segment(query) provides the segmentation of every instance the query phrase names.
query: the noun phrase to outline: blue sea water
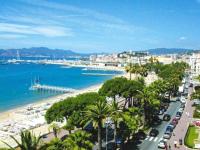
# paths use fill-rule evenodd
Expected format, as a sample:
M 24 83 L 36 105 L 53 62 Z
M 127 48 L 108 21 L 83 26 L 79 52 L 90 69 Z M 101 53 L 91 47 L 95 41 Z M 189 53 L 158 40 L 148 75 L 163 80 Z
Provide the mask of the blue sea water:
M 40 83 L 55 86 L 59 86 L 68 88 L 79 89 L 85 88 L 94 85 L 101 83 L 106 80 L 112 78 L 112 76 L 88 76 L 81 73 L 101 73 L 118 74 L 121 72 L 111 71 L 102 71 L 98 70 L 92 71 L 85 71 L 80 68 L 76 67 L 70 68 L 63 68 L 58 65 L 53 65 L 31 64 L 7 64 L 5 65 L 0 65 L 0 111 L 5 111 L 16 107 L 35 102 L 48 97 L 57 95 L 59 93 L 43 92 L 38 92 L 29 90 L 31 83 L 34 79 L 39 77 Z

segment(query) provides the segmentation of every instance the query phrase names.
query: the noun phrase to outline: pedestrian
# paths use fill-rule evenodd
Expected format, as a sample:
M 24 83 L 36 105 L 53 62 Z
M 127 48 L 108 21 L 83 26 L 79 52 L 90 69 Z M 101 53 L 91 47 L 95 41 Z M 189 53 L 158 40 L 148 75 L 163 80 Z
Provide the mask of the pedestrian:
M 177 141 L 174 141 L 174 146 L 176 149 L 177 145 Z
M 171 145 L 169 143 L 169 150 L 171 150 Z

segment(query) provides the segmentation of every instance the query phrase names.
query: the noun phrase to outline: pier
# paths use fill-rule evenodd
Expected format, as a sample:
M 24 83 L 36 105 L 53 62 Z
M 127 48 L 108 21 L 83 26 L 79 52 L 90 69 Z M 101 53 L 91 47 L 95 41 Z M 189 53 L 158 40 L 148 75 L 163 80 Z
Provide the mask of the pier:
M 42 85 L 38 83 L 33 85 L 30 87 L 30 91 L 31 90 L 46 91 L 53 92 L 68 93 L 72 93 L 76 91 L 73 89 L 62 87 L 54 86 L 46 85 Z

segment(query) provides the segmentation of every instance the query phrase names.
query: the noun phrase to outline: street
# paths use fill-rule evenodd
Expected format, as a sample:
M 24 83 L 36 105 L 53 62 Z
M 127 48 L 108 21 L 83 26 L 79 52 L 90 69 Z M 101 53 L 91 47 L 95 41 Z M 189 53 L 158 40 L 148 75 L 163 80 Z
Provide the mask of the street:
M 155 127 L 159 132 L 159 134 L 155 137 L 150 137 L 148 134 L 147 136 L 143 142 L 138 146 L 138 149 L 143 150 L 155 150 L 159 149 L 158 146 L 159 141 L 161 140 L 164 133 L 166 129 L 166 127 L 169 123 L 171 121 L 166 122 L 168 121 L 162 121 L 162 123 L 156 127 Z M 176 113 L 178 110 L 181 104 L 178 100 L 177 102 L 171 102 L 169 107 L 168 110 L 164 113 L 170 114 L 172 119 L 175 117 Z

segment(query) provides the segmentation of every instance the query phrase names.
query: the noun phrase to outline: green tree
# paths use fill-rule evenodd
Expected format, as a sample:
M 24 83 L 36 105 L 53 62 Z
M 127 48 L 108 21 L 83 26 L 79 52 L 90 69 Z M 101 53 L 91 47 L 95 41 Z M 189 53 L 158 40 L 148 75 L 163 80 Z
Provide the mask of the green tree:
M 110 118 L 111 116 L 111 118 L 114 123 L 114 138 L 116 142 L 117 131 L 117 127 L 119 124 L 119 123 L 122 119 L 122 115 L 123 113 L 122 108 L 119 104 L 118 102 L 117 104 L 117 102 L 113 100 L 111 103 L 110 108 L 110 112 L 111 112 L 109 116 Z
M 160 104 L 160 102 L 157 98 L 156 93 L 151 91 L 150 87 L 146 87 L 141 91 L 139 91 L 139 97 L 141 101 L 141 105 L 143 112 L 144 115 L 142 116 L 144 117 L 143 122 L 144 127 L 150 123 L 151 123 L 152 119 L 151 121 L 153 114 L 154 116 L 155 111 L 159 108 Z
M 98 140 L 99 150 L 103 149 L 102 148 L 102 128 L 103 120 L 107 118 L 106 117 L 110 114 L 110 110 L 108 105 L 105 100 L 106 99 L 98 99 L 95 104 L 90 105 L 87 107 L 85 112 L 84 113 L 85 121 L 87 121 L 86 125 L 87 124 L 92 122 L 95 126 L 99 127 L 98 128 Z
M 58 138 L 54 138 L 54 139 L 47 143 L 43 144 L 40 148 L 40 150 L 66 150 L 65 144 L 62 142 L 63 141 Z
M 123 95 L 122 94 L 125 90 L 125 86 L 128 81 L 126 78 L 122 77 L 116 77 L 116 78 L 108 80 L 107 80 L 99 90 L 99 94 L 103 96 L 111 97 L 115 100 L 117 95 L 119 96 Z
M 65 139 L 63 143 L 64 143 L 67 149 L 72 150 L 92 150 L 93 146 L 93 144 L 90 140 L 91 134 L 88 133 L 84 131 L 80 130 L 78 131 L 74 132 L 76 133 L 71 134 L 66 138 L 68 139 Z
M 59 133 L 61 129 L 58 125 L 57 123 L 52 123 L 51 125 L 50 123 L 49 130 L 52 130 L 55 138 L 57 138 L 57 134 Z
M 16 142 L 18 148 L 20 148 L 20 150 L 38 150 L 41 139 L 41 137 L 37 137 L 29 131 L 23 131 L 25 132 L 21 132 L 20 135 L 21 140 L 20 142 L 13 136 L 10 137 Z M 14 148 L 8 144 L 9 143 L 3 142 L 9 147 L 11 148 L 9 149 L 15 150 L 15 148 Z

